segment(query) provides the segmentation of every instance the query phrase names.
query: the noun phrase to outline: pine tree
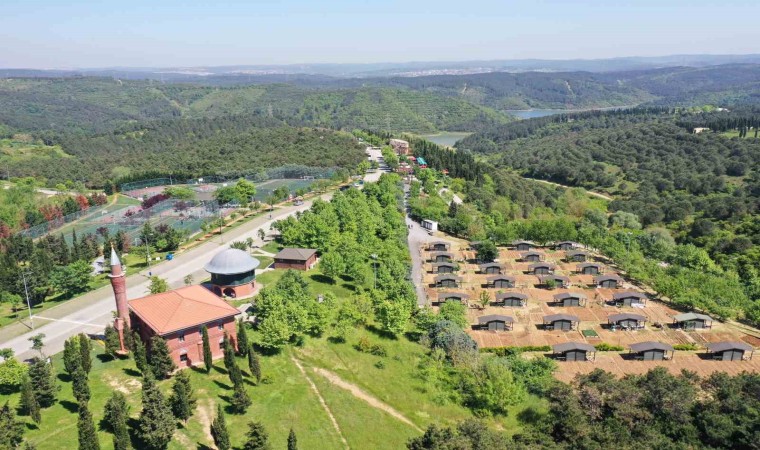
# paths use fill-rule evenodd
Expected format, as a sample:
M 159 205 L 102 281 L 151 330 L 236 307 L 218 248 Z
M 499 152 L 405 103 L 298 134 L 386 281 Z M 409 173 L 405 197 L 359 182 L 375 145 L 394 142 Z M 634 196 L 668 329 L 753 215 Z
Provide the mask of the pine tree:
M 5 449 L 14 449 L 22 442 L 25 429 L 24 423 L 16 420 L 15 412 L 11 409 L 7 401 L 0 410 L 0 448 Z
M 244 385 L 242 381 L 238 382 L 240 383 L 235 383 L 233 396 L 230 401 L 230 406 L 234 412 L 240 414 L 244 414 L 252 402 L 245 389 Z
M 121 344 L 119 338 L 119 334 L 115 327 L 110 324 L 106 326 L 104 334 L 105 348 L 106 354 L 112 357 L 114 357 L 121 348 Z
M 238 322 L 237 342 L 238 346 L 238 351 L 241 356 L 247 356 L 249 348 L 249 344 L 248 339 L 246 328 L 246 324 L 242 317 Z
M 152 372 L 155 378 L 160 380 L 167 378 L 170 373 L 176 369 L 176 366 L 172 360 L 168 346 L 165 340 L 159 336 L 153 336 L 151 340 L 149 360 Z
M 161 450 L 165 449 L 170 441 L 175 430 L 176 423 L 171 411 L 158 387 L 152 375 L 149 371 L 143 379 L 142 394 L 142 400 L 143 408 L 138 419 L 136 433 L 144 447 L 151 450 Z
M 249 430 L 247 434 L 247 439 L 243 447 L 244 450 L 271 450 L 271 447 L 268 441 L 268 435 L 263 425 L 259 422 L 248 422 Z
M 297 444 L 297 440 L 296 435 L 293 429 L 291 428 L 288 436 L 287 445 L 287 450 L 296 450 L 298 449 Z
M 114 391 L 105 406 L 103 419 L 107 426 L 113 434 L 113 438 L 115 450 L 125 450 L 129 448 L 130 442 L 127 424 L 127 420 L 129 412 L 129 407 L 127 403 L 126 398 L 120 391 Z
M 195 409 L 196 401 L 191 384 L 189 375 L 185 371 L 180 371 L 175 377 L 171 395 L 169 399 L 170 404 L 175 417 L 185 422 L 191 417 Z
M 137 369 L 144 375 L 150 370 L 150 366 L 148 364 L 146 350 L 145 346 L 138 334 L 133 337 L 133 346 L 132 344 L 133 355 Z
M 34 357 L 29 368 L 29 376 L 36 397 L 40 407 L 45 408 L 55 404 L 58 387 L 56 386 L 52 366 L 39 357 Z
M 211 433 L 214 443 L 218 450 L 229 450 L 231 447 L 228 430 L 227 429 L 225 418 L 221 404 L 217 404 L 217 414 L 211 425 L 210 433 Z
M 72 387 L 74 396 L 80 404 L 84 403 L 85 404 L 89 401 L 91 393 L 88 382 L 88 375 L 80 365 L 72 375 Z
M 91 342 L 89 338 L 86 334 L 82 333 L 79 336 L 79 348 L 81 356 L 81 365 L 85 373 L 89 374 L 92 366 L 91 354 L 92 348 Z
M 258 356 L 255 351 L 252 344 L 248 351 L 248 364 L 251 375 L 255 379 L 257 384 L 260 383 L 262 374 L 261 373 L 260 364 Z
M 77 368 L 81 366 L 81 355 L 77 335 L 66 340 L 64 346 L 63 359 L 65 371 L 71 376 Z
M 79 407 L 78 424 L 77 422 L 78 434 L 79 450 L 100 450 L 99 442 L 92 416 L 86 403 L 80 402 Z
M 29 415 L 35 423 L 39 424 L 41 421 L 40 406 L 35 395 L 31 382 L 28 376 L 25 376 L 21 386 L 21 393 L 19 407 L 22 414 Z
M 204 365 L 207 372 L 210 372 L 213 364 L 213 359 L 208 333 L 206 326 L 202 326 L 200 331 L 202 336 L 203 358 Z

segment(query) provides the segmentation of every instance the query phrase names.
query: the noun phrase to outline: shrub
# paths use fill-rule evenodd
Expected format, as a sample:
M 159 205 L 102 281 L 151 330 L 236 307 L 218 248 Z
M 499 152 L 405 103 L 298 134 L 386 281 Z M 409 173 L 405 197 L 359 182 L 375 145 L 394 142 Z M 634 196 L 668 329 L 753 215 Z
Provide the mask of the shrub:
M 606 343 L 601 343 L 595 346 L 596 350 L 601 352 L 610 351 L 623 351 L 624 349 L 625 348 L 619 345 L 615 345 Z
M 677 344 L 673 346 L 674 350 L 685 351 L 695 351 L 700 349 L 700 346 L 696 344 L 692 343 L 688 343 L 684 344 Z
M 353 346 L 356 350 L 361 352 L 371 354 L 377 356 L 383 357 L 387 356 L 387 352 L 384 346 L 377 344 L 372 344 L 367 337 L 361 337 L 358 342 Z
M 548 352 L 552 350 L 551 346 L 547 345 L 541 346 L 515 346 L 501 347 L 481 348 L 480 351 L 484 353 L 493 353 L 499 356 L 506 356 L 517 353 L 526 352 Z
M 381 359 L 374 364 L 374 366 L 379 369 L 384 369 L 385 367 L 385 365 L 383 361 Z

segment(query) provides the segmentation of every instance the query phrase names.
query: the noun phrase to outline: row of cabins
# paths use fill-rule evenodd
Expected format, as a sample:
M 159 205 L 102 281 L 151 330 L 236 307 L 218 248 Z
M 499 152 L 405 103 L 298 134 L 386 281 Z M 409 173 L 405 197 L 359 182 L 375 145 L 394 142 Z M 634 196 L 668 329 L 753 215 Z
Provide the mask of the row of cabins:
M 434 279 L 434 286 L 440 288 L 458 288 L 463 281 L 462 277 L 454 275 L 455 267 L 446 265 L 445 272 L 440 272 Z M 490 288 L 515 288 L 517 279 L 513 276 L 499 274 L 487 277 L 485 287 Z M 545 286 L 552 284 L 556 287 L 561 288 L 568 288 L 571 283 L 570 278 L 566 276 L 554 274 L 539 274 L 539 281 L 538 285 Z M 617 289 L 622 287 L 623 283 L 623 279 L 616 275 L 599 275 L 592 280 L 594 285 L 601 288 Z M 439 270 L 441 265 L 436 266 Z
M 458 264 L 454 261 L 452 253 L 446 252 L 435 252 L 431 254 L 432 270 L 433 273 L 452 273 L 458 271 Z M 554 264 L 546 262 L 539 262 L 529 265 L 527 271 L 528 274 L 542 275 L 553 274 L 556 268 Z M 595 275 L 600 275 L 604 270 L 601 264 L 595 263 L 582 263 L 577 266 L 576 272 L 580 274 Z M 506 271 L 506 267 L 499 263 L 494 262 L 480 265 L 478 270 L 483 274 L 502 274 Z
M 721 361 L 739 361 L 752 359 L 754 352 L 754 348 L 748 344 L 737 340 L 707 344 L 708 355 L 710 359 Z M 629 347 L 629 353 L 633 359 L 645 361 L 654 361 L 669 360 L 673 358 L 675 350 L 672 346 L 666 343 L 650 341 L 633 344 Z M 568 342 L 552 346 L 553 358 L 566 361 L 590 361 L 595 360 L 596 348 L 590 344 L 579 342 Z
M 516 250 L 527 252 L 539 247 L 538 245 L 530 241 L 519 240 L 512 242 L 511 246 Z M 445 241 L 435 241 L 428 244 L 428 251 L 448 251 L 452 243 Z M 554 249 L 567 251 L 576 249 L 580 247 L 580 244 L 572 241 L 562 241 L 554 244 Z
M 527 305 L 528 295 L 516 292 L 500 292 L 495 295 L 495 305 L 507 307 L 523 307 Z M 609 303 L 618 306 L 627 306 L 644 305 L 647 300 L 646 295 L 633 291 L 615 293 Z M 553 296 L 553 305 L 566 307 L 577 306 L 584 306 L 587 302 L 587 295 L 580 293 L 560 293 Z M 442 303 L 448 301 L 458 301 L 464 303 L 468 303 L 469 295 L 463 293 L 453 292 L 443 292 L 438 294 L 438 303 Z

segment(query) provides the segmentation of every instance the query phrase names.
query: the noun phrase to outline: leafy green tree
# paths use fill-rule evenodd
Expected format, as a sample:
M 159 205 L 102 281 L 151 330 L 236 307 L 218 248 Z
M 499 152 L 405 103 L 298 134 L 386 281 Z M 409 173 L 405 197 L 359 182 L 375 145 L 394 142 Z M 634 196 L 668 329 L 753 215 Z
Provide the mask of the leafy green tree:
M 19 401 L 19 407 L 21 414 L 29 415 L 35 423 L 39 424 L 41 420 L 40 406 L 34 393 L 34 389 L 28 376 L 24 376 L 24 380 L 21 387 L 21 393 Z
M 121 344 L 119 338 L 119 334 L 115 327 L 110 324 L 108 324 L 105 329 L 104 334 L 104 338 L 105 350 L 106 354 L 112 357 L 116 357 L 117 353 L 121 348 Z
M 64 368 L 69 375 L 72 375 L 77 368 L 81 367 L 81 350 L 78 342 L 79 336 L 73 336 L 65 341 L 63 356 Z
M 127 450 L 130 446 L 130 439 L 127 426 L 127 422 L 129 415 L 129 407 L 125 395 L 118 391 L 113 391 L 112 395 L 107 402 L 104 408 L 104 415 L 103 420 L 107 427 L 113 434 L 114 450 Z
M 621 228 L 634 229 L 634 230 L 641 229 L 641 223 L 637 215 L 629 212 L 621 211 L 617 211 L 610 216 L 609 221 L 611 226 L 616 226 Z
M 292 427 L 289 432 L 287 443 L 287 450 L 298 450 L 297 439 L 296 435 Z
M 92 415 L 89 410 L 86 402 L 80 402 L 79 405 L 77 429 L 78 429 L 78 441 L 80 450 L 99 450 L 100 448 L 99 442 Z
M 79 348 L 80 354 L 80 361 L 82 369 L 87 373 L 91 372 L 92 362 L 91 355 L 92 347 L 91 342 L 88 336 L 84 333 L 80 333 L 78 339 Z
M 68 265 L 55 268 L 50 279 L 52 285 L 55 289 L 66 297 L 72 297 L 82 293 L 87 292 L 90 288 L 89 284 L 92 278 L 92 267 L 86 260 L 79 260 Z
M 244 205 L 248 203 L 252 200 L 256 193 L 256 189 L 255 184 L 243 178 L 242 178 L 237 181 L 234 187 L 235 194 L 235 198 L 239 203 Z
M 202 338 L 203 360 L 206 371 L 209 373 L 213 365 L 212 354 L 209 338 L 207 327 L 203 325 L 200 330 Z
M 237 199 L 237 192 L 234 186 L 226 186 L 218 189 L 214 192 L 214 196 L 218 203 L 222 205 L 230 203 Z
M 23 437 L 25 426 L 23 422 L 16 420 L 15 412 L 10 407 L 7 401 L 0 410 L 0 448 L 9 449 L 17 448 L 19 444 L 23 441 Z
M 139 334 L 135 332 L 133 333 L 132 344 L 133 357 L 135 361 L 136 368 L 144 375 L 147 373 L 145 372 L 151 369 L 148 363 L 147 354 L 145 346 Z
M 151 373 L 149 373 L 143 378 L 142 393 L 142 402 L 143 408 L 140 414 L 135 432 L 144 448 L 152 450 L 165 450 L 171 440 L 175 430 L 175 419 L 169 406 L 166 402 Z
M 27 339 L 32 343 L 32 349 L 38 351 L 42 357 L 44 355 L 43 351 L 44 345 L 44 338 L 47 336 L 43 333 L 39 333 Z
M 88 381 L 88 375 L 80 365 L 71 376 L 72 380 L 72 387 L 74 396 L 80 404 L 85 403 L 85 404 L 89 401 L 91 393 Z
M 28 365 L 19 362 L 13 355 L 12 351 L 3 357 L 6 359 L 0 363 L 0 385 L 3 389 L 12 390 L 16 389 L 22 386 L 24 380 L 28 373 Z
M 174 382 L 172 386 L 172 393 L 169 398 L 169 403 L 173 412 L 175 417 L 186 423 L 193 413 L 195 408 L 196 402 L 189 375 L 185 371 L 180 371 L 174 378 Z
M 399 301 L 395 301 L 384 300 L 377 305 L 376 310 L 376 317 L 381 324 L 382 324 L 383 330 L 394 335 L 398 335 L 402 333 L 406 330 L 406 326 L 411 316 L 409 309 L 407 306 Z
M 485 240 L 480 242 L 478 246 L 477 253 L 478 259 L 483 262 L 492 262 L 499 257 L 498 249 L 492 241 L 488 240 Z
M 217 404 L 217 411 L 216 416 L 212 422 L 210 432 L 214 442 L 218 450 L 231 450 L 231 445 L 229 435 L 223 410 L 221 404 Z
M 249 430 L 246 435 L 246 441 L 243 447 L 244 450 L 272 450 L 268 440 L 268 434 L 263 425 L 259 422 L 248 422 Z
M 169 286 L 166 280 L 155 275 L 150 277 L 149 292 L 151 294 L 156 294 L 165 292 L 169 290 Z
M 332 279 L 333 283 L 337 280 L 339 276 L 345 272 L 345 264 L 341 255 L 337 252 L 328 252 L 323 254 L 319 263 L 322 273 L 326 276 Z
M 56 399 L 58 388 L 55 382 L 55 379 L 51 364 L 49 364 L 44 360 L 36 356 L 32 361 L 29 368 L 29 377 L 33 386 L 35 395 L 39 404 L 43 409 L 53 405 Z
M 247 356 L 250 346 L 248 339 L 246 322 L 245 322 L 242 317 L 238 320 L 237 327 L 237 341 L 238 353 L 242 356 Z
M 259 358 L 252 344 L 251 345 L 248 351 L 248 365 L 251 376 L 255 379 L 257 384 L 261 382 L 262 375 L 261 371 Z
M 469 322 L 468 322 L 466 314 L 466 307 L 463 303 L 456 301 L 446 301 L 439 308 L 439 314 L 442 319 L 450 321 L 456 324 L 461 328 L 466 328 Z
M 233 412 L 240 414 L 244 414 L 249 406 L 252 404 L 251 399 L 246 391 L 242 379 L 234 384 L 234 388 L 233 395 L 230 401 L 230 406 Z
M 159 380 L 167 378 L 171 372 L 172 372 L 176 369 L 176 365 L 171 357 L 171 353 L 165 340 L 159 336 L 154 336 L 151 338 L 149 359 L 150 369 L 154 377 Z
M 526 394 L 523 387 L 514 377 L 507 364 L 499 358 L 485 358 L 474 372 L 465 376 L 464 381 L 464 391 L 467 403 L 479 415 L 503 414 L 507 413 L 509 407 L 518 403 L 524 399 Z

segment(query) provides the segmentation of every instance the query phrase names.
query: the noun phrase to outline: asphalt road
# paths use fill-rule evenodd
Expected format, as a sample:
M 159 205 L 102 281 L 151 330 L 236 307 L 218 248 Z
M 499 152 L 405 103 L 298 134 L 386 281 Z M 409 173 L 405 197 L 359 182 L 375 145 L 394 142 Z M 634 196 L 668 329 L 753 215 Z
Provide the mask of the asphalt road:
M 64 342 L 68 338 L 81 332 L 90 333 L 101 333 L 106 324 L 112 321 L 115 304 L 110 285 L 71 300 L 61 305 L 33 317 L 36 329 L 0 342 L 0 348 L 12 348 L 19 359 L 24 360 L 36 355 L 35 351 L 31 350 L 30 337 L 39 333 L 44 333 L 45 354 L 51 355 L 62 351 Z M 187 274 L 197 282 L 209 276 L 202 268 L 217 252 L 229 247 L 229 242 L 246 239 L 250 237 L 260 244 L 257 231 L 260 227 L 268 230 L 273 222 L 309 208 L 314 200 L 310 200 L 299 206 L 291 205 L 274 210 L 271 220 L 268 214 L 253 219 L 223 234 L 221 238 L 217 236 L 192 249 L 175 256 L 174 260 L 162 262 L 152 268 L 152 274 L 166 279 L 172 288 L 181 287 Z M 127 276 L 127 296 L 131 299 L 147 295 L 149 284 L 147 270 Z M 327 193 L 319 197 L 326 200 L 332 197 L 332 193 Z

